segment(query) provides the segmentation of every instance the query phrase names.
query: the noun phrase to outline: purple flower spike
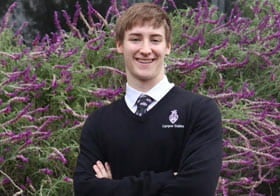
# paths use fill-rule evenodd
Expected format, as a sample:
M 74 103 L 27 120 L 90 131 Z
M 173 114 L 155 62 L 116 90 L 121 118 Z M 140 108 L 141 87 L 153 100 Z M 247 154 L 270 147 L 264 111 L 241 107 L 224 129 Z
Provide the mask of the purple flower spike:
M 21 154 L 22 155 L 17 155 L 16 158 L 17 159 L 25 163 L 28 163 L 29 161 L 29 159 L 25 157 L 25 156 Z
M 42 168 L 41 170 L 40 168 L 40 173 L 42 173 L 49 176 L 52 175 L 53 175 L 53 170 L 52 170 L 48 168 Z
M 8 9 L 8 10 L 4 16 L 1 23 L 0 28 L 0 33 L 6 28 L 8 28 L 8 25 L 10 17 L 12 13 L 15 9 L 17 5 L 17 4 L 15 1 Z
M 58 13 L 56 10 L 54 13 L 54 21 L 55 27 L 58 29 L 59 33 L 62 29 L 59 18 Z
M 63 180 L 68 183 L 73 183 L 73 179 L 69 177 L 64 177 L 64 179 Z

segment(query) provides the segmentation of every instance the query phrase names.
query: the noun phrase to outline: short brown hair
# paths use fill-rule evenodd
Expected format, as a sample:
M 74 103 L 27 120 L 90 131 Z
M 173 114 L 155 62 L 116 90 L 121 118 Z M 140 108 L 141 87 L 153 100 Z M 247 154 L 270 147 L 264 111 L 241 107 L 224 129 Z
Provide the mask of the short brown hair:
M 125 11 L 117 21 L 115 28 L 116 38 L 116 42 L 122 43 L 124 39 L 125 31 L 132 29 L 134 26 L 139 25 L 144 25 L 144 23 L 149 22 L 154 28 L 158 28 L 162 26 L 163 24 L 165 31 L 165 35 L 167 44 L 171 44 L 171 37 L 172 29 L 170 20 L 166 12 L 159 6 L 153 3 L 150 3 L 147 2 L 143 3 L 137 3 L 133 5 Z

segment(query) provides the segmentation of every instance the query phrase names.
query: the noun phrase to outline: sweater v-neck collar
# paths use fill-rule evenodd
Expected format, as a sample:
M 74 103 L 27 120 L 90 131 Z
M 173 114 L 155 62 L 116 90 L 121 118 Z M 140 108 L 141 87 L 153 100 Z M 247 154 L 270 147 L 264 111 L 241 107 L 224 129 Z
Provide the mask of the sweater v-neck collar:
M 122 102 L 123 107 L 120 108 L 124 108 L 124 112 L 131 117 L 137 119 L 144 120 L 154 113 L 154 112 L 159 109 L 162 104 L 163 103 L 167 100 L 168 100 L 170 96 L 172 96 L 174 89 L 175 91 L 176 86 L 173 86 L 165 96 L 160 100 L 159 101 L 155 106 L 148 111 L 144 115 L 140 117 L 141 116 L 138 116 L 131 111 L 127 105 L 125 101 L 125 100 L 124 96 L 121 100 L 121 104 Z
M 126 93 L 124 97 L 126 103 L 129 109 L 133 112 L 135 112 L 137 108 L 135 102 L 136 104 L 136 101 L 139 97 L 140 96 L 144 94 L 149 96 L 153 98 L 155 102 L 150 104 L 149 108 L 148 106 L 148 110 L 149 110 L 155 106 L 158 102 L 160 100 L 174 87 L 174 83 L 171 83 L 169 82 L 167 77 L 165 76 L 161 81 L 148 91 L 146 92 L 142 92 L 137 90 L 132 87 L 127 83 L 126 86 Z

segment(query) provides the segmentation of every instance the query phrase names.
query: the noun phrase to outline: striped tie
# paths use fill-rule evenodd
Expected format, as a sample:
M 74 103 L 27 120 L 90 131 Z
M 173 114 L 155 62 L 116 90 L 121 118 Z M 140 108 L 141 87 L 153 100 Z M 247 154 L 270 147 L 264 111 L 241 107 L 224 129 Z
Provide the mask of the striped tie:
M 140 95 L 137 100 L 136 103 L 137 109 L 135 113 L 136 115 L 141 116 L 147 112 L 147 108 L 154 100 L 153 98 L 147 95 Z

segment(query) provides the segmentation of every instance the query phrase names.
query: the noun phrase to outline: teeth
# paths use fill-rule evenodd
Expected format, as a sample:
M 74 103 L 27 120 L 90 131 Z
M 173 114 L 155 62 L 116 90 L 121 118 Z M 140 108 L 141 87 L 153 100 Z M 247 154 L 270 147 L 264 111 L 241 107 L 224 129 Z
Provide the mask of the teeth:
M 154 61 L 151 59 L 138 59 L 137 58 L 138 62 L 143 63 L 150 63 Z

